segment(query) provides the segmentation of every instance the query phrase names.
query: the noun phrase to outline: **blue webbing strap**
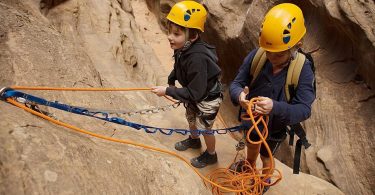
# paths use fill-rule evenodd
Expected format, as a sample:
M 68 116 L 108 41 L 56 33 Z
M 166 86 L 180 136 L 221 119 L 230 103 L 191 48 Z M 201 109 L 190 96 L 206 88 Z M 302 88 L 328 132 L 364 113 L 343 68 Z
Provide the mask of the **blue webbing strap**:
M 48 101 L 42 98 L 41 98 L 7 88 L 0 94 L 1 98 L 5 99 L 10 97 L 15 98 L 20 97 L 25 99 L 30 102 L 51 107 L 69 112 L 76 114 L 92 117 L 114 123 L 127 126 L 139 130 L 143 129 L 147 133 L 155 133 L 158 131 L 166 135 L 170 135 L 174 132 L 179 134 L 186 135 L 192 132 L 199 135 L 204 134 L 212 135 L 216 133 L 219 134 L 225 134 L 229 131 L 230 132 L 234 132 L 243 129 L 242 126 L 238 126 L 227 128 L 222 129 L 206 130 L 191 130 L 184 129 L 162 128 L 144 125 L 130 122 L 118 117 L 109 117 L 109 114 L 105 112 L 91 112 L 87 109 L 80 107 L 76 107 L 60 103 L 56 101 L 54 102 Z

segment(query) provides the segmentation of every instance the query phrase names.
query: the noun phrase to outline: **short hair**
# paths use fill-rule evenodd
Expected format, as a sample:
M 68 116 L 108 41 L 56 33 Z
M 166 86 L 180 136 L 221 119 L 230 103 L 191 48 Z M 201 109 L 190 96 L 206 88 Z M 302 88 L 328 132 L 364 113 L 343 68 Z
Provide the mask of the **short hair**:
M 180 30 L 186 32 L 187 29 L 189 31 L 188 35 L 189 33 L 189 39 L 192 39 L 196 37 L 196 36 L 200 36 L 201 31 L 198 29 L 192 28 L 188 28 L 184 27 L 172 22 L 168 21 L 167 26 L 168 32 L 170 29 L 171 25 L 177 26 L 176 27 Z

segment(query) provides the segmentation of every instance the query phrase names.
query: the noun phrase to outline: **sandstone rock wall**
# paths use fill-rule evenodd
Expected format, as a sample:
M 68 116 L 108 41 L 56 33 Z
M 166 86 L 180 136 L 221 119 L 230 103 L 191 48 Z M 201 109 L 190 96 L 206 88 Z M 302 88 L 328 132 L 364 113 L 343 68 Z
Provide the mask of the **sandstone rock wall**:
M 149 46 L 144 41 L 130 11 L 121 7 L 130 1 L 66 1 L 57 3 L 31 1 L 0 1 L 0 86 L 24 85 L 31 86 L 88 87 L 142 87 L 154 85 L 167 74 Z M 1 101 L 0 106 L 1 127 L 0 136 L 0 194 L 210 194 L 195 172 L 185 172 L 190 168 L 179 160 L 171 156 L 149 151 L 136 147 L 103 141 L 55 125 L 12 106 Z M 57 100 L 64 103 L 92 108 L 129 111 L 165 105 L 170 103 L 147 92 L 97 92 L 91 93 L 28 91 L 33 94 L 53 101 Z M 60 120 L 85 129 L 111 137 L 130 140 L 161 148 L 168 149 L 157 137 L 132 129 L 66 113 L 51 109 L 44 108 Z M 124 117 L 130 121 L 151 124 L 149 121 L 159 121 L 161 125 L 172 126 L 171 121 L 165 119 L 164 114 L 156 116 L 142 116 Z M 174 119 L 175 124 L 183 124 L 182 119 Z
M 315 60 L 317 85 L 317 98 L 314 104 L 312 117 L 305 124 L 310 141 L 313 145 L 306 153 L 302 165 L 302 170 L 331 182 L 348 194 L 372 194 L 375 184 L 371 178 L 375 175 L 373 156 L 375 149 L 373 145 L 374 139 L 373 127 L 375 110 L 374 90 L 375 84 L 374 74 L 375 70 L 375 46 L 374 42 L 375 6 L 373 1 L 290 1 L 300 6 L 304 13 L 308 31 L 304 41 L 304 50 L 312 53 Z M 248 1 L 226 0 L 219 1 L 211 0 L 200 1 L 209 9 L 209 16 L 203 36 L 209 42 L 217 47 L 221 67 L 223 71 L 223 80 L 227 85 L 232 80 L 247 53 L 258 45 L 259 28 L 266 12 L 274 5 L 283 2 L 258 0 Z M 226 97 L 221 113 L 228 126 L 236 124 L 237 111 Z M 171 7 L 176 1 L 161 0 L 148 2 L 161 19 L 168 11 L 160 11 L 162 7 Z M 277 155 L 280 160 L 290 166 L 292 165 L 294 149 L 285 144 Z M 156 2 L 160 4 L 159 8 L 155 7 Z
M 141 87 L 165 84 L 170 68 L 160 62 L 158 57 L 166 53 L 165 59 L 170 59 L 170 52 L 159 46 L 157 41 L 150 43 L 151 39 L 158 40 L 157 36 L 164 36 L 146 21 L 136 21 L 137 17 L 144 15 L 149 19 L 153 17 L 148 11 L 140 14 L 144 7 L 138 5 L 146 3 L 150 10 L 159 18 L 162 30 L 165 23 L 164 17 L 175 1 L 107 0 L 18 0 L 12 1 L 0 0 L 0 86 L 23 85 L 32 86 L 87 87 Z M 135 147 L 106 142 L 59 127 L 29 114 L 1 101 L 0 106 L 1 127 L 0 136 L 0 194 L 210 194 L 210 189 L 205 188 L 198 176 L 185 165 L 175 158 Z M 305 124 L 314 147 L 306 152 L 303 170 L 331 182 L 348 194 L 371 194 L 373 184 L 373 158 L 374 148 L 371 144 L 374 138 L 372 131 L 374 104 L 370 91 L 364 85 L 351 82 L 357 66 L 342 60 L 342 56 L 350 56 L 346 46 L 347 34 L 355 34 L 351 26 L 346 34 L 327 20 L 337 21 L 325 9 L 325 4 L 319 2 L 301 4 L 308 18 L 320 18 L 310 21 L 309 26 L 319 26 L 306 40 L 307 51 L 322 48 L 313 54 L 317 61 L 318 99 L 314 106 L 314 116 Z M 217 46 L 225 83 L 229 83 L 247 52 L 256 46 L 257 32 L 262 16 L 277 1 L 239 1 L 235 0 L 217 1 L 203 1 L 210 13 L 205 39 Z M 129 111 L 165 105 L 169 102 L 147 92 L 98 92 L 94 93 L 31 91 L 36 95 L 65 103 L 92 108 L 119 109 Z M 183 136 L 166 137 L 158 134 L 148 134 L 128 128 L 44 108 L 54 114 L 58 119 L 107 136 L 139 142 L 173 151 L 173 144 Z M 333 185 L 306 174 L 293 176 L 290 169 L 278 163 L 277 167 L 282 168 L 285 178 L 282 183 L 270 190 L 269 194 L 308 194 L 342 194 Z M 169 113 L 128 117 L 122 116 L 131 121 L 164 127 L 187 128 L 182 107 Z M 235 155 L 231 146 L 234 141 L 227 137 L 218 137 L 219 167 L 227 166 Z M 235 124 L 236 110 L 227 99 L 220 113 L 229 127 Z M 289 165 L 291 158 L 287 151 L 281 151 L 279 158 Z M 199 151 L 181 154 L 188 158 L 196 156 Z M 372 32 L 358 28 L 361 36 Z M 327 32 L 335 32 L 334 38 L 326 36 Z M 356 63 L 363 58 L 349 57 Z M 324 25 L 320 26 L 320 20 L 325 21 Z M 343 71 L 336 75 L 336 69 Z M 362 74 L 368 84 L 368 78 Z

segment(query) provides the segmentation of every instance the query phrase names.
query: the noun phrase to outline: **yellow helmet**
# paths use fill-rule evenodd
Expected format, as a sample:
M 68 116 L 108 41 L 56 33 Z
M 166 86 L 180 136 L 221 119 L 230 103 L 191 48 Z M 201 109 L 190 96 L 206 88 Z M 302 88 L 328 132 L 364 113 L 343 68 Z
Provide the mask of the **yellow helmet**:
M 181 26 L 188 28 L 193 28 L 198 29 L 203 32 L 204 32 L 204 24 L 206 20 L 207 15 L 207 11 L 206 10 L 201 4 L 194 1 L 183 1 L 175 4 L 171 9 L 167 17 L 168 20 Z
M 259 45 L 267 51 L 274 52 L 279 52 L 287 50 L 291 48 L 299 42 L 306 33 L 306 28 L 304 23 L 304 19 L 302 11 L 299 7 L 293 4 L 289 3 L 283 3 L 273 7 L 266 15 L 263 22 L 260 33 L 259 38 Z

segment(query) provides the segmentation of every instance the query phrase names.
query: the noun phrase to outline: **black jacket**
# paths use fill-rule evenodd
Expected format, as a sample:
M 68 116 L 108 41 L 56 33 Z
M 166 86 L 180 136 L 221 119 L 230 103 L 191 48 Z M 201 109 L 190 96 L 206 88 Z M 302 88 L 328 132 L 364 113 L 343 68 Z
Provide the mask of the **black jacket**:
M 173 98 L 184 102 L 196 103 L 202 101 L 206 96 L 207 98 L 208 93 L 215 85 L 217 83 L 221 73 L 221 69 L 217 64 L 218 60 L 215 49 L 215 47 L 211 46 L 204 42 L 198 39 L 188 49 L 184 51 L 175 51 L 174 57 L 175 59 L 174 69 L 173 69 L 168 78 L 168 85 L 175 85 L 176 79 L 182 86 L 182 88 L 168 87 L 165 93 Z

